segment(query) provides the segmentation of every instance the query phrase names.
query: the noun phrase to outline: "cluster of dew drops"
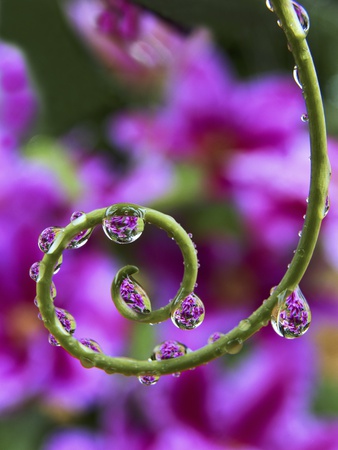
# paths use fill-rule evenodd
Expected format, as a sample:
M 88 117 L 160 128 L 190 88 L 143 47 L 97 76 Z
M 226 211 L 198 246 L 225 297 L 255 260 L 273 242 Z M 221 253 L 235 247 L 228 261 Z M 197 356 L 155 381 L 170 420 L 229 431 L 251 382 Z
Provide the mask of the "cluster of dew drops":
M 140 237 L 144 229 L 144 221 L 137 210 L 129 210 L 123 215 L 117 213 L 114 205 L 106 209 L 106 214 L 102 221 L 102 227 L 105 234 L 112 241 L 119 244 L 130 244 Z M 177 328 L 185 330 L 191 330 L 196 328 L 203 322 L 205 314 L 204 302 L 192 291 L 174 307 L 170 317 Z M 127 276 L 122 281 L 120 287 L 120 296 L 127 306 L 138 313 L 147 314 L 151 313 L 151 303 L 146 293 L 138 282 L 131 277 Z M 149 361 L 160 360 L 179 357 L 190 351 L 184 344 L 176 341 L 165 341 L 155 347 Z M 54 226 L 43 229 L 38 239 L 38 246 L 41 251 L 46 254 L 54 251 L 63 235 L 63 228 Z M 76 320 L 66 309 L 55 307 L 55 314 L 64 330 L 72 336 L 76 330 Z M 90 228 L 82 231 L 70 240 L 66 248 L 71 250 L 82 248 L 88 241 L 94 229 Z M 29 271 L 30 277 L 37 283 L 42 276 L 44 269 L 42 260 L 32 264 Z M 94 339 L 81 337 L 78 341 L 84 346 L 97 353 L 103 353 L 101 347 Z M 75 226 L 86 222 L 86 213 L 77 211 L 71 215 L 70 222 Z M 141 384 L 152 385 L 158 381 L 159 377 L 151 374 L 139 377 Z M 56 286 L 52 280 L 50 291 L 50 299 L 53 303 L 57 295 Z M 57 274 L 61 267 L 63 259 L 62 254 L 53 270 L 53 275 Z M 53 335 L 49 334 L 48 339 L 49 343 L 54 346 L 61 346 Z M 39 301 L 36 296 L 33 303 L 39 308 Z M 41 313 L 38 313 L 38 319 L 43 320 Z M 177 372 L 174 376 L 180 376 Z

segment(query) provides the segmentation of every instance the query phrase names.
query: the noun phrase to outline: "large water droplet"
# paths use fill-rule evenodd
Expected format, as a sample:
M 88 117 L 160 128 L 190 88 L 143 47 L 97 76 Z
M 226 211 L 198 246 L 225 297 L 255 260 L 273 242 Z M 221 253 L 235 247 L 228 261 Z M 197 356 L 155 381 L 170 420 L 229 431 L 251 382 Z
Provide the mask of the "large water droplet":
M 155 347 L 152 354 L 150 359 L 159 361 L 168 359 L 175 358 L 185 355 L 189 351 L 187 347 L 183 344 L 177 341 L 173 340 L 166 340 L 160 344 Z
M 292 1 L 293 6 L 297 15 L 299 21 L 302 27 L 305 34 L 307 34 L 309 30 L 310 26 L 310 20 L 309 16 L 307 12 L 302 5 L 301 5 L 294 1 Z
M 63 309 L 59 308 L 55 308 L 55 313 L 58 319 L 65 330 L 66 331 L 71 334 L 75 332 L 76 328 L 76 322 L 73 316 L 67 311 Z
M 106 217 L 104 218 L 102 223 L 103 229 L 108 238 L 117 243 L 124 244 L 132 243 L 141 236 L 144 228 L 144 221 L 137 210 L 130 208 L 126 208 L 123 215 L 120 213 L 116 213 L 116 207 L 109 207 L 106 212 Z
M 45 229 L 44 229 L 40 235 L 38 239 L 38 245 L 41 251 L 45 253 L 49 253 L 48 252 L 54 243 L 57 237 L 63 229 L 58 227 L 49 227 Z
M 298 287 L 287 297 L 281 296 L 276 307 L 272 310 L 271 323 L 273 328 L 278 335 L 290 339 L 296 338 L 302 336 L 309 328 L 311 321 L 311 313 L 310 308 L 306 300 L 299 287 Z
M 325 202 L 323 214 L 323 218 L 325 218 L 327 215 L 330 209 L 330 201 L 329 196 L 327 196 Z
M 81 344 L 95 352 L 100 353 L 102 353 L 102 350 L 100 346 L 95 340 L 87 338 L 81 338 L 79 341 Z
M 184 299 L 176 309 L 172 313 L 171 318 L 173 322 L 177 327 L 181 329 L 188 330 L 194 329 L 199 326 L 203 322 L 205 315 L 205 308 L 203 303 L 199 297 L 193 293 L 184 298 Z
M 295 64 L 293 71 L 293 76 L 294 80 L 300 89 L 303 89 L 303 87 L 300 81 L 298 69 L 298 68 Z
M 151 375 L 145 375 L 143 376 L 139 376 L 138 379 L 142 385 L 150 386 L 155 385 L 158 381 L 160 377 L 159 376 Z
M 67 246 L 67 249 L 77 249 L 85 245 L 88 241 L 90 236 L 91 236 L 93 229 L 89 228 L 91 229 L 84 230 L 82 231 L 71 240 Z M 77 211 L 72 214 L 70 219 L 71 223 L 75 226 L 79 224 L 84 222 L 86 219 L 86 214 L 83 212 Z
M 221 337 L 225 335 L 224 334 L 220 332 L 214 332 L 213 334 L 209 336 L 207 343 L 210 344 L 214 343 L 215 342 L 221 338 Z
M 131 277 L 125 277 L 120 286 L 120 293 L 121 297 L 125 302 L 129 308 L 133 309 L 134 311 L 147 314 L 151 312 L 151 303 L 149 297 L 139 283 L 138 283 Z

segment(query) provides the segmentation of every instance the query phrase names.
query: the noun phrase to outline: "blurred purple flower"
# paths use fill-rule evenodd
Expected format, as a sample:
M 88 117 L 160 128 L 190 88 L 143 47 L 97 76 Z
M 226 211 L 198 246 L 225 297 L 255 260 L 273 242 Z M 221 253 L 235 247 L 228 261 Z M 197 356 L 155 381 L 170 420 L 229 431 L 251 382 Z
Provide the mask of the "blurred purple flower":
M 22 55 L 14 46 L 0 42 L 0 147 L 13 149 L 20 139 L 28 132 L 29 126 L 33 124 L 33 120 L 36 118 L 37 106 L 37 101 L 36 96 L 31 87 L 24 59 Z

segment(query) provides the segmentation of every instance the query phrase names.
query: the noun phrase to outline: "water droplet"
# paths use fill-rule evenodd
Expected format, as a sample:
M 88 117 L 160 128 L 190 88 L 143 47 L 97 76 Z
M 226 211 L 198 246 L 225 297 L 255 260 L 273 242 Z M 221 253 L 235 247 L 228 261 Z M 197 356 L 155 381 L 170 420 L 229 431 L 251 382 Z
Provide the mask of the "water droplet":
M 76 328 L 76 322 L 73 316 L 67 311 L 63 309 L 59 308 L 55 308 L 55 313 L 58 319 L 65 330 L 66 331 L 71 334 L 75 332 Z
M 56 274 L 59 272 L 62 265 L 63 260 L 63 256 L 61 255 L 56 265 L 55 265 L 53 274 L 55 275 Z
M 306 203 L 309 204 L 309 197 L 306 198 Z
M 324 206 L 323 217 L 324 219 L 327 215 L 330 209 L 330 201 L 329 196 L 326 196 L 325 204 Z
M 49 334 L 48 339 L 49 344 L 53 346 L 57 346 L 56 347 L 60 346 L 60 344 L 52 334 Z
M 282 22 L 279 20 L 277 20 L 277 25 L 281 28 L 283 28 Z
M 214 332 L 213 334 L 209 336 L 207 343 L 210 344 L 214 343 L 215 342 L 221 338 L 221 337 L 225 335 L 224 334 L 220 332 Z
M 77 249 L 85 245 L 88 241 L 90 236 L 91 236 L 93 229 L 91 228 L 82 231 L 73 238 L 72 239 L 67 246 L 67 249 Z M 75 226 L 79 224 L 84 222 L 86 219 L 86 214 L 83 212 L 77 211 L 72 214 L 70 219 L 71 223 Z
M 160 344 L 155 347 L 152 354 L 150 359 L 159 361 L 179 357 L 184 355 L 188 352 L 188 348 L 183 344 L 177 341 L 173 340 L 166 340 Z
M 40 261 L 32 264 L 29 271 L 29 276 L 30 276 L 32 280 L 37 282 L 39 280 L 40 272 L 40 266 L 41 262 Z
M 95 340 L 87 338 L 81 338 L 79 341 L 80 343 L 86 347 L 87 347 L 93 351 L 98 353 L 102 353 L 102 350 L 100 346 Z
M 302 27 L 305 34 L 307 34 L 309 30 L 310 26 L 310 19 L 308 14 L 304 7 L 294 1 L 292 1 L 293 6 L 297 15 L 299 21 Z
M 176 372 L 172 374 L 173 377 L 178 378 L 181 376 L 181 372 Z
M 37 307 L 39 307 L 38 303 L 38 299 L 36 296 L 34 299 L 34 305 Z
M 81 365 L 85 368 L 90 369 L 88 368 L 93 368 L 95 365 L 94 361 L 93 361 L 90 359 L 85 357 L 81 357 L 80 360 Z
M 294 80 L 296 83 L 300 88 L 301 89 L 303 89 L 303 87 L 300 81 L 298 69 L 298 68 L 295 64 L 293 71 L 293 76 Z
M 142 376 L 139 376 L 138 379 L 142 385 L 149 386 L 155 385 L 158 381 L 160 377 L 159 376 L 151 375 L 146 375 Z
M 302 231 L 301 229 L 298 233 L 298 236 L 301 237 L 302 235 Z
M 188 233 L 189 238 L 192 239 L 193 238 L 193 234 L 192 233 Z
M 244 319 L 239 322 L 238 327 L 241 331 L 246 331 L 250 328 L 251 324 L 249 319 Z
M 132 277 L 125 277 L 120 286 L 120 292 L 121 298 L 126 302 L 127 306 L 137 312 L 146 314 L 151 312 L 151 303 L 149 298 L 145 291 L 140 284 L 135 281 Z
M 50 295 L 52 300 L 54 300 L 56 298 L 57 292 L 56 287 L 54 283 L 55 282 L 52 282 L 50 288 Z
M 44 229 L 40 235 L 38 239 L 38 245 L 41 251 L 47 254 L 54 243 L 58 235 L 60 235 L 60 234 L 63 229 L 58 227 L 49 227 L 45 229 Z
M 106 215 L 102 223 L 103 229 L 108 238 L 117 243 L 124 244 L 132 243 L 140 237 L 144 228 L 144 221 L 139 212 L 139 211 L 132 208 L 126 208 L 124 216 L 120 211 L 117 215 L 115 206 L 107 209 Z
M 274 12 L 273 6 L 272 5 L 270 1 L 271 0 L 266 0 L 266 7 L 272 12 Z
M 302 336 L 309 328 L 311 320 L 311 313 L 310 308 L 306 300 L 299 287 L 297 287 L 290 295 L 285 298 L 285 295 L 280 297 L 278 303 L 272 312 L 271 321 L 272 326 L 278 335 L 290 339 L 296 338 Z
M 232 354 L 236 354 L 240 352 L 242 350 L 243 346 L 242 340 L 238 338 L 237 338 L 227 342 L 226 347 L 227 353 Z
M 205 308 L 203 303 L 200 299 L 196 294 L 192 293 L 183 299 L 179 306 L 172 312 L 171 318 L 174 324 L 180 329 L 189 330 L 197 328 L 203 322 L 205 315 Z
M 301 117 L 301 121 L 305 123 L 309 122 L 309 119 L 308 114 L 304 113 L 306 114 L 302 114 Z
M 304 221 L 306 218 L 306 214 L 304 214 L 303 217 Z

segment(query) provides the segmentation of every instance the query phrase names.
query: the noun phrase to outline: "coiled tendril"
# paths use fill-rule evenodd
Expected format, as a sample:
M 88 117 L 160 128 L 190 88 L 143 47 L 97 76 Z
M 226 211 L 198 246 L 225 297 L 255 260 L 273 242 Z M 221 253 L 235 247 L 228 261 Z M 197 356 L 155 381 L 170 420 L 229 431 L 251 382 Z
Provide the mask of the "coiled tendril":
M 267 7 L 278 16 L 278 24 L 284 31 L 295 60 L 297 79 L 305 100 L 307 111 L 306 115 L 309 126 L 311 153 L 311 179 L 306 217 L 295 254 L 281 282 L 271 290 L 270 295 L 252 315 L 240 321 L 238 325 L 227 333 L 215 333 L 204 347 L 191 351 L 182 344 L 175 341 L 166 341 L 156 347 L 150 359 L 145 361 L 106 355 L 95 341 L 88 339 L 77 340 L 74 336 L 75 320 L 67 311 L 54 307 L 56 292 L 52 278 L 60 266 L 64 249 L 77 249 L 87 242 L 94 227 L 101 225 L 108 238 L 120 244 L 131 243 L 141 235 L 145 224 L 152 224 L 164 230 L 180 247 L 184 262 L 183 280 L 174 298 L 164 307 L 153 310 L 149 298 L 133 277 L 139 270 L 134 266 L 127 266 L 118 271 L 112 283 L 112 297 L 116 307 L 125 318 L 144 323 L 157 323 L 171 318 L 175 325 L 184 329 L 193 329 L 202 323 L 205 312 L 203 303 L 194 293 L 198 268 L 196 250 L 190 237 L 172 217 L 148 208 L 132 204 L 119 204 L 87 213 L 74 213 L 69 224 L 64 228 L 49 227 L 41 233 L 39 240 L 40 249 L 45 253 L 41 261 L 32 265 L 30 272 L 31 278 L 37 282 L 37 296 L 35 300 L 44 324 L 50 333 L 49 339 L 52 344 L 61 346 L 88 368 L 95 367 L 102 369 L 109 374 L 116 373 L 139 376 L 142 384 L 153 385 L 162 374 L 177 374 L 210 361 L 226 353 L 235 354 L 242 348 L 243 342 L 271 320 L 273 327 L 278 334 L 287 338 L 299 337 L 308 329 L 311 318 L 310 309 L 298 286 L 311 259 L 317 240 L 321 223 L 327 212 L 330 169 L 327 153 L 325 120 L 318 81 L 306 38 L 310 22 L 305 10 L 298 3 L 288 0 L 267 0 Z

